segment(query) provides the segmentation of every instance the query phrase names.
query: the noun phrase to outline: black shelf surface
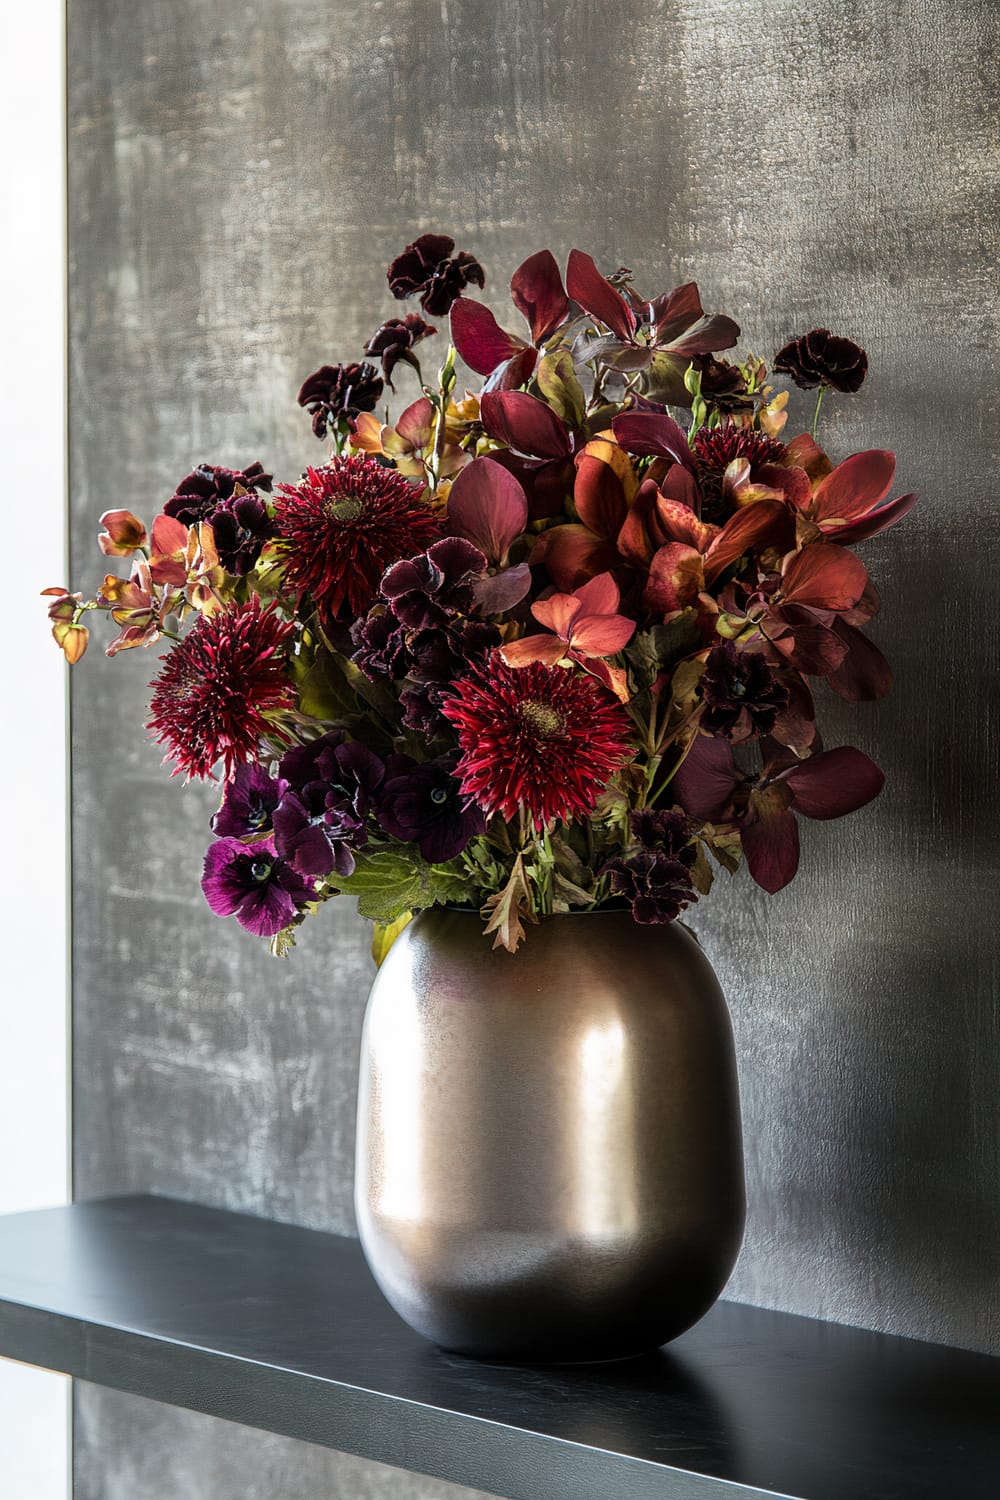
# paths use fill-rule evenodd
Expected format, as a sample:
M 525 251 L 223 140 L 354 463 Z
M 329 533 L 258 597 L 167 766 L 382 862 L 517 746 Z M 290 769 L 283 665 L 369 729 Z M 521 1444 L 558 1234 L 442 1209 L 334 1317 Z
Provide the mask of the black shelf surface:
M 717 1500 L 725 1497 L 778 1496 L 809 1500 L 991 1500 L 1000 1495 L 1000 1359 L 725 1302 L 674 1344 L 645 1359 L 602 1366 L 531 1368 L 481 1364 L 437 1350 L 408 1329 L 382 1300 L 354 1240 L 159 1197 L 137 1195 L 0 1218 L 0 1354 L 115 1388 L 522 1500 Z

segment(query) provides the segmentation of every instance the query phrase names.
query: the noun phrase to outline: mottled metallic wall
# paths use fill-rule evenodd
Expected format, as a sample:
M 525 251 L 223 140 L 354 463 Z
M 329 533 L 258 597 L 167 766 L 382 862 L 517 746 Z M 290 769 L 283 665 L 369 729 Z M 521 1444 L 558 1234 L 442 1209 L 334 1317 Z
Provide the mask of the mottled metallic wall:
M 110 505 L 152 513 L 193 461 L 265 462 L 290 476 L 319 451 L 293 401 L 299 378 L 323 359 L 355 354 L 378 317 L 394 309 L 382 279 L 389 259 L 418 228 L 450 229 L 485 261 L 498 311 L 505 276 L 532 248 L 585 246 L 608 268 L 626 260 L 651 292 L 697 275 L 709 304 L 737 315 L 759 352 L 820 320 L 867 343 L 873 372 L 862 396 L 827 408 L 830 447 L 895 446 L 904 487 L 921 490 L 921 510 L 865 553 L 886 601 L 878 635 L 899 673 L 893 697 L 873 709 L 826 705 L 829 743 L 853 741 L 886 765 L 887 792 L 869 813 L 805 830 L 803 874 L 772 900 L 741 879 L 697 914 L 696 925 L 728 988 L 737 1030 L 748 1152 L 751 1217 L 731 1294 L 771 1306 L 987 1349 L 1000 1349 L 997 1286 L 1000 1205 L 997 1140 L 997 629 L 994 603 L 1000 508 L 995 484 L 997 293 L 996 9 L 983 0 L 325 0 L 70 0 L 73 579 L 95 578 L 94 518 Z M 355 1054 L 368 973 L 365 929 L 348 910 L 323 912 L 286 966 L 204 908 L 196 882 L 211 797 L 173 785 L 137 732 L 151 660 L 136 653 L 107 664 L 96 650 L 74 677 L 76 929 L 76 1183 L 81 1196 L 138 1186 L 349 1231 Z M 446 1489 L 193 1417 L 80 1390 L 80 1500 L 278 1500 L 338 1493 L 432 1497 Z

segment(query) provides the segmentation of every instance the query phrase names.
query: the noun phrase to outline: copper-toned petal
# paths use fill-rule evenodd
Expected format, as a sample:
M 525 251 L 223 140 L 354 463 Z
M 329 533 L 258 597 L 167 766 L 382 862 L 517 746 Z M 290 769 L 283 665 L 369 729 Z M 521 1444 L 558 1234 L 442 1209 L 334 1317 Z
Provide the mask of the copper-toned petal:
M 545 459 L 562 458 L 570 453 L 569 435 L 565 426 L 545 403 L 524 391 L 483 393 L 480 405 L 480 415 L 484 428 L 490 436 L 527 456 Z
M 705 586 L 704 563 L 701 553 L 694 548 L 680 543 L 670 543 L 658 550 L 651 561 L 649 577 L 643 596 L 643 605 L 653 613 L 665 615 L 682 608 L 694 601 Z
M 814 494 L 812 516 L 818 522 L 830 519 L 850 520 L 866 514 L 887 497 L 892 484 L 895 471 L 895 457 L 891 452 L 884 450 L 871 450 L 855 454 L 846 459 L 821 480 Z
M 566 285 L 569 295 L 589 314 L 603 323 L 622 340 L 629 341 L 635 333 L 637 322 L 634 312 L 623 297 L 599 272 L 592 257 L 574 248 L 568 258 Z
M 706 583 L 711 584 L 728 567 L 750 548 L 768 544 L 779 545 L 792 528 L 786 507 L 778 501 L 763 500 L 742 508 L 731 517 L 709 546 L 706 553 Z
M 863 563 L 855 554 L 826 542 L 815 542 L 786 557 L 782 572 L 782 590 L 785 601 L 816 608 L 840 612 L 851 609 L 863 595 L 867 582 L 867 573 Z
M 579 601 L 582 613 L 590 615 L 612 615 L 617 613 L 620 601 L 620 592 L 617 582 L 609 571 L 595 577 L 575 592 L 575 596 Z
M 616 439 L 626 451 L 637 456 L 668 456 L 695 474 L 696 464 L 688 442 L 687 435 L 677 422 L 664 413 L 631 411 L 620 414 L 613 419 L 612 426 Z
M 792 792 L 794 810 L 813 819 L 826 820 L 845 815 L 864 806 L 879 794 L 884 784 L 884 773 L 870 758 L 854 747 L 842 746 L 813 756 L 781 774 L 780 779 Z
M 847 652 L 846 644 L 831 627 L 810 609 L 793 604 L 769 609 L 765 622 L 767 635 L 772 645 L 788 663 L 799 671 L 814 676 L 828 676 L 840 666 Z
M 544 249 L 527 258 L 515 271 L 511 281 L 511 294 L 514 304 L 530 324 L 533 343 L 543 343 L 567 317 L 569 305 L 558 264 L 550 250 Z
M 558 589 L 569 592 L 596 575 L 613 567 L 621 561 L 614 543 L 598 537 L 585 526 L 573 523 L 555 525 L 540 535 L 531 554 L 532 564 L 543 563 Z
M 779 783 L 751 793 L 749 816 L 741 830 L 741 840 L 748 868 L 753 879 L 764 889 L 773 894 L 784 888 L 796 875 L 799 862 L 799 834 L 795 817 L 788 807 L 788 797 Z
M 461 296 L 454 303 L 451 309 L 451 338 L 460 357 L 477 373 L 488 377 L 500 364 L 511 359 L 526 347 L 524 340 L 502 329 L 489 309 L 484 305 Z
M 591 657 L 611 657 L 621 651 L 635 633 L 636 622 L 626 616 L 617 614 L 589 615 L 572 626 L 569 640 L 574 650 Z
M 555 666 L 566 653 L 567 648 L 564 640 L 554 635 L 538 634 L 503 644 L 499 649 L 501 657 L 511 667 L 523 667 L 535 662 L 543 662 L 550 666 Z
M 829 677 L 830 684 L 841 697 L 850 702 L 875 701 L 886 695 L 892 686 L 893 676 L 892 669 L 878 646 L 854 626 L 838 619 L 832 627 L 847 648 L 843 661 Z
M 917 503 L 917 493 L 910 493 L 889 501 L 842 527 L 824 527 L 824 532 L 830 540 L 846 545 L 854 545 L 884 531 L 906 517 Z
M 471 461 L 454 480 L 448 498 L 447 525 L 450 532 L 474 543 L 493 565 L 503 565 L 514 540 L 523 533 L 527 524 L 528 506 L 522 486 L 511 472 L 486 456 Z
M 657 343 L 662 347 L 670 344 L 705 316 L 698 286 L 695 282 L 689 282 L 668 293 L 662 294 L 651 302 L 651 308 Z
M 616 538 L 628 513 L 624 490 L 619 477 L 612 465 L 585 451 L 577 461 L 573 498 L 580 520 L 601 538 Z
M 833 464 L 809 433 L 803 433 L 790 440 L 781 461 L 791 467 L 800 467 L 806 472 L 813 484 L 817 483 L 832 471 Z

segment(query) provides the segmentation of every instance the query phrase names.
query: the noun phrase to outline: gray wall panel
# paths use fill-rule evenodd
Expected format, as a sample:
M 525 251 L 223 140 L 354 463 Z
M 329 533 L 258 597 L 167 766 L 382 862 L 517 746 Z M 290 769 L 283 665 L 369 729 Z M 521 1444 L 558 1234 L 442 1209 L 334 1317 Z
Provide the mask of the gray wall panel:
M 391 303 L 383 267 L 417 228 L 447 228 L 484 259 L 498 313 L 504 277 L 530 249 L 582 245 L 609 266 L 627 259 L 651 293 L 697 275 L 709 304 L 738 316 L 759 352 L 821 320 L 867 344 L 873 371 L 861 398 L 828 404 L 825 432 L 832 450 L 890 445 L 923 505 L 901 528 L 865 548 L 886 605 L 877 632 L 899 675 L 893 696 L 875 708 L 827 704 L 827 743 L 852 741 L 884 763 L 889 782 L 878 804 L 850 821 L 806 827 L 800 879 L 772 900 L 741 878 L 694 919 L 733 1002 L 743 1086 L 750 1194 L 748 1237 L 730 1292 L 765 1305 L 1000 1351 L 997 1096 L 997 622 L 997 176 L 995 11 L 988 1 L 765 0 L 330 0 L 320 7 L 290 0 L 73 0 L 70 6 L 71 442 L 73 583 L 97 578 L 96 515 L 121 504 L 151 515 L 192 462 L 265 462 L 287 478 L 320 453 L 293 401 L 299 379 L 323 359 L 352 354 Z M 367 931 L 348 909 L 329 908 L 307 928 L 293 961 L 276 965 L 239 929 L 210 916 L 196 884 L 212 796 L 173 784 L 137 731 L 154 660 L 139 652 L 105 663 L 97 646 L 74 678 L 76 1182 L 81 1195 L 144 1187 L 349 1231 L 355 1055 L 368 974 Z M 292 1483 L 210 1467 L 204 1421 L 151 1409 L 141 1443 L 173 1456 L 142 1494 L 220 1500 L 330 1493 L 332 1459 L 287 1445 Z M 138 1461 L 123 1398 L 87 1391 L 80 1441 L 86 1496 L 121 1494 Z M 397 1479 L 399 1495 L 436 1495 L 427 1481 Z

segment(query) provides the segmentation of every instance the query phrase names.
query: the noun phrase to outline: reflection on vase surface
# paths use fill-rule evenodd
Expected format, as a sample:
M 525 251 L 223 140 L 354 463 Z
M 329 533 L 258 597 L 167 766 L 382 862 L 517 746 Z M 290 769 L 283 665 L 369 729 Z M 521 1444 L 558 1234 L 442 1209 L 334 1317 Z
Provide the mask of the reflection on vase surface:
M 533 928 L 518 955 L 492 951 L 475 914 L 437 909 L 420 915 L 396 942 L 373 987 L 365 1028 L 360 1088 L 356 1198 L 360 1236 L 372 1271 L 387 1298 L 412 1326 L 446 1348 L 480 1356 L 516 1360 L 577 1360 L 621 1357 L 648 1351 L 680 1333 L 706 1311 L 724 1286 L 737 1254 L 743 1227 L 744 1197 L 737 1088 L 729 1018 L 714 972 L 695 940 L 678 926 L 638 929 L 626 912 L 556 917 Z

